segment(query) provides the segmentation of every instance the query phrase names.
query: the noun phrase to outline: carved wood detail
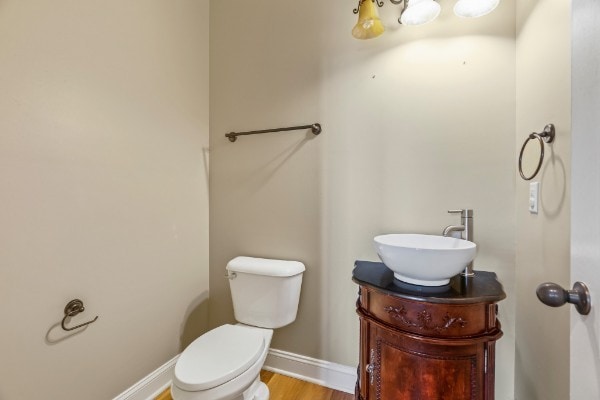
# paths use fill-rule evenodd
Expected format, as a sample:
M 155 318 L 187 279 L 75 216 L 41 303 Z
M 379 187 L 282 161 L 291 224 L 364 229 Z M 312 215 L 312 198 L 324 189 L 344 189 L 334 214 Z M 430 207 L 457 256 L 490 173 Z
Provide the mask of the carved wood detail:
M 428 311 L 424 310 L 417 314 L 417 320 L 414 321 L 407 317 L 407 311 L 404 306 L 398 307 L 388 306 L 383 309 L 393 318 L 399 321 L 407 326 L 427 331 L 442 332 L 456 325 L 461 328 L 464 328 L 468 322 L 459 316 L 451 316 L 448 312 L 444 317 L 441 325 L 432 325 L 432 315 Z
M 381 400 L 381 364 L 377 361 L 376 366 L 376 367 L 374 371 L 377 380 L 375 390 L 376 398 L 377 400 Z M 378 361 L 381 360 L 381 347 L 382 341 L 378 338 L 376 342 L 377 356 Z

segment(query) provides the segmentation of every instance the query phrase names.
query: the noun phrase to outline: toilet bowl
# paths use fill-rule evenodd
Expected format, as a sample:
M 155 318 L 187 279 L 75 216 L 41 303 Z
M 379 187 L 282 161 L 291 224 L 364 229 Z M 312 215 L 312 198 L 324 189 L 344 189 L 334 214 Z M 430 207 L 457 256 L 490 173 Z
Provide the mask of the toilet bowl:
M 182 353 L 176 363 L 171 388 L 171 395 L 174 400 L 269 400 L 269 392 L 267 386 L 260 381 L 260 372 L 266 359 L 274 329 L 290 324 L 296 318 L 303 272 L 305 268 L 301 262 L 245 257 L 236 257 L 228 263 L 227 268 L 236 320 L 240 322 L 235 325 L 226 324 L 209 331 L 192 342 Z
M 173 382 L 171 388 L 173 400 L 267 400 L 269 396 L 267 387 L 259 380 L 260 372 L 266 359 L 272 336 L 273 330 L 237 324 L 238 325 L 223 325 L 208 332 L 197 339 L 182 354 L 176 364 Z

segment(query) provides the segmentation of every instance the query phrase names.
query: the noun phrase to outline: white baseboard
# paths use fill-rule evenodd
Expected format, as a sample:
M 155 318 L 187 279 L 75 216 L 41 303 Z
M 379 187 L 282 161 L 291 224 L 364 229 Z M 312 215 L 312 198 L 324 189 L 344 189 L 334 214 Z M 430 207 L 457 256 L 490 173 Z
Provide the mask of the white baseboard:
M 270 349 L 263 369 L 309 382 L 340 391 L 353 394 L 357 378 L 357 372 L 356 367 L 351 367 L 309 357 L 275 349 Z
M 168 387 L 169 387 L 172 381 L 174 367 L 179 356 L 179 354 L 145 377 L 116 397 L 112 400 L 153 400 Z
M 284 351 L 275 349 L 270 349 L 263 369 L 309 382 L 340 391 L 353 394 L 357 377 L 355 368 Z M 112 400 L 152 400 L 171 385 L 174 368 L 179 355 L 172 359 L 116 397 Z

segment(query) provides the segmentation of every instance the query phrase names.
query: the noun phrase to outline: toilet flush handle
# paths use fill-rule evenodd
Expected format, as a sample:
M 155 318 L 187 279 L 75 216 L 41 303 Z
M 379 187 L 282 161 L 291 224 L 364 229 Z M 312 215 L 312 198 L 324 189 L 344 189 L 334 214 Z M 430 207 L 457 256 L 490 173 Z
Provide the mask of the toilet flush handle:
M 224 276 L 230 280 L 235 279 L 237 277 L 237 273 L 235 272 L 228 272 L 228 274 Z

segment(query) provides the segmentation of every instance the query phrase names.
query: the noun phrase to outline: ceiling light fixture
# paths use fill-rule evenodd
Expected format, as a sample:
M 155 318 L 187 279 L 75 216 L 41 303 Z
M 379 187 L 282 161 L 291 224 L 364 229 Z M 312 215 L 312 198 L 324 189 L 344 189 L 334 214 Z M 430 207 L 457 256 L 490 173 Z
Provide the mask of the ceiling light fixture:
M 483 16 L 493 11 L 499 4 L 499 0 L 459 0 L 454 7 L 454 14 L 460 17 L 470 18 L 474 18 Z
M 374 2 L 378 0 L 359 0 L 359 5 L 354 11 L 355 15 L 357 12 L 359 15 L 358 21 L 352 30 L 352 35 L 358 39 L 371 39 L 380 36 L 385 30 L 385 28 L 379 17 Z M 383 2 L 377 2 L 379 7 L 383 6 Z
M 381 0 L 359 0 L 358 6 L 352 11 L 359 16 L 358 21 L 352 31 L 352 35 L 358 39 L 371 39 L 379 36 L 386 30 L 378 15 L 375 5 L 382 7 L 385 3 Z M 435 0 L 389 0 L 393 5 L 402 5 L 402 7 L 398 21 L 402 25 L 421 25 L 433 21 L 439 16 L 441 9 L 440 4 Z M 454 7 L 454 12 L 458 17 L 472 18 L 484 16 L 494 10 L 498 5 L 500 0 L 458 0 Z
M 408 0 L 404 2 L 406 4 L 400 16 L 400 23 L 406 25 L 421 25 L 432 21 L 438 17 L 441 10 L 441 6 L 433 0 Z

